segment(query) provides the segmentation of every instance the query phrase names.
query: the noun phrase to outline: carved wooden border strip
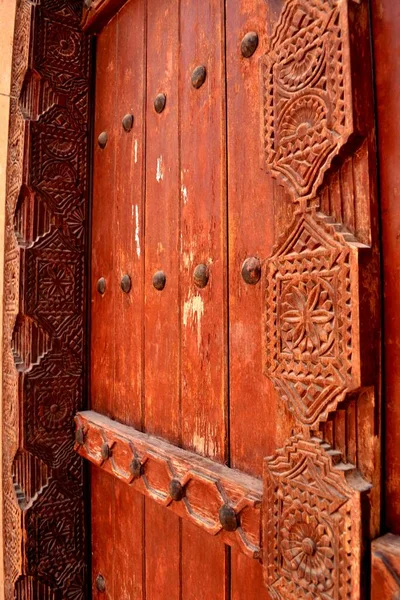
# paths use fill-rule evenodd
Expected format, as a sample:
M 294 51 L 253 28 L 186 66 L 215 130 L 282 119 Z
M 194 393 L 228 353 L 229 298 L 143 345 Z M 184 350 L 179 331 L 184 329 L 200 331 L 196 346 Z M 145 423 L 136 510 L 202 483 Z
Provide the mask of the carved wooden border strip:
M 223 541 L 232 546 L 238 546 L 241 551 L 252 558 L 260 559 L 260 546 L 262 482 L 255 478 L 175 446 L 159 438 L 145 434 L 92 411 L 79 412 L 75 419 L 77 428 L 75 448 L 80 455 L 117 478 L 133 486 L 137 490 L 213 535 L 220 535 Z
M 372 361 L 369 348 L 373 347 L 379 358 L 379 339 L 368 332 L 379 330 L 379 275 L 377 230 L 370 227 L 376 216 L 375 183 L 376 173 L 370 160 L 374 155 L 374 117 L 372 107 L 372 74 L 370 68 L 368 10 L 367 3 L 354 0 L 286 0 L 265 54 L 260 60 L 263 127 L 262 136 L 266 168 L 276 180 L 274 197 L 277 230 L 282 232 L 264 268 L 265 300 L 265 373 L 274 385 L 290 428 L 281 423 L 277 425 L 292 434 L 274 456 L 264 459 L 263 558 L 266 584 L 272 598 L 356 600 L 363 596 L 362 568 L 365 539 L 379 515 L 379 489 L 370 491 L 371 486 L 351 461 L 358 458 L 358 445 L 368 452 L 367 463 L 376 460 L 374 445 L 362 437 L 369 429 L 356 422 L 354 430 L 346 434 L 346 410 L 339 407 L 353 395 L 355 405 L 363 386 L 370 386 L 370 407 L 379 402 L 379 360 Z M 359 55 L 371 78 L 359 79 Z M 379 431 L 378 411 L 369 414 L 374 431 Z M 334 448 L 321 440 L 331 430 Z M 364 508 L 368 502 L 373 506 L 370 514 Z
M 3 361 L 3 494 L 5 561 L 5 600 L 39 597 L 48 600 L 63 597 L 86 599 L 86 566 L 85 516 L 83 500 L 83 466 L 73 450 L 73 414 L 83 406 L 85 348 L 85 267 L 88 194 L 88 147 L 90 40 L 80 30 L 82 4 L 80 0 L 19 0 L 17 7 L 13 62 L 6 205 Z

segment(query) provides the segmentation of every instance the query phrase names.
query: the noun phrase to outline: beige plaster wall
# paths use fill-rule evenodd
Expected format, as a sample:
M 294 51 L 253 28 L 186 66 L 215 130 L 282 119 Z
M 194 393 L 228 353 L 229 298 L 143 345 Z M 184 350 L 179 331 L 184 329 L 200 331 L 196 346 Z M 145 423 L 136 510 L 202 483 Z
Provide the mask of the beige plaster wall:
M 7 150 L 10 97 L 12 49 L 15 16 L 16 0 L 0 0 L 0 310 L 3 305 L 3 275 L 4 253 L 4 222 L 5 206 Z M 0 543 L 0 600 L 4 600 L 3 543 Z M 2 531 L 2 514 L 1 512 L 3 503 L 1 485 L 0 486 L 0 531 Z M 3 319 L 0 313 L 0 341 L 2 338 L 2 325 Z M 0 435 L 2 440 L 1 422 L 0 418 Z M 0 403 L 1 401 L 1 385 L 0 387 Z M 0 455 L 0 467 L 2 463 Z M 1 442 L 0 444 L 0 453 L 1 455 Z M 0 343 L 0 353 L 2 345 Z

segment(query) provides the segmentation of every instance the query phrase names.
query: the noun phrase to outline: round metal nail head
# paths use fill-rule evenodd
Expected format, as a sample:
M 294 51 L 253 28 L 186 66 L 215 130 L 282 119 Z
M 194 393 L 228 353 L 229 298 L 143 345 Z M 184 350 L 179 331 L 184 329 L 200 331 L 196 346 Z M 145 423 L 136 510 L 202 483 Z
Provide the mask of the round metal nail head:
M 241 44 L 241 52 L 243 57 L 249 58 L 253 55 L 256 50 L 258 46 L 259 40 L 258 35 L 255 31 L 251 31 L 246 34 L 243 38 Z
M 163 93 L 159 93 L 156 97 L 154 101 L 154 107 L 156 112 L 160 114 L 161 113 L 162 113 L 165 108 L 166 102 L 166 95 Z
M 131 131 L 134 122 L 134 118 L 133 114 L 126 114 L 123 118 L 122 123 L 123 129 L 127 132 Z
M 105 592 L 106 588 L 105 580 L 103 576 L 99 574 L 96 579 L 96 585 L 97 591 L 102 593 Z
M 98 280 L 97 285 L 97 289 L 98 293 L 102 295 L 105 293 L 106 287 L 106 281 L 104 277 L 102 277 Z
M 225 503 L 221 508 L 219 512 L 219 516 L 220 522 L 223 528 L 227 531 L 231 531 L 231 532 L 236 530 L 238 526 L 238 521 L 237 516 L 235 511 L 232 507 Z
M 109 446 L 107 443 L 103 443 L 101 447 L 101 456 L 104 461 L 109 459 L 111 455 L 111 451 Z
M 258 283 L 261 277 L 261 262 L 259 258 L 253 257 L 248 257 L 244 262 L 242 266 L 242 271 L 241 271 L 243 279 L 246 283 L 250 285 L 254 285 Z
M 192 85 L 195 89 L 199 89 L 204 83 L 206 79 L 206 68 L 204 65 L 200 65 L 193 70 L 191 78 L 192 84 Z
M 128 293 L 130 292 L 131 288 L 131 279 L 129 275 L 127 274 L 125 274 L 122 278 L 120 283 L 122 291 L 127 294 Z
M 179 501 L 182 499 L 184 492 L 183 488 L 181 484 L 178 480 L 174 479 L 172 479 L 169 484 L 169 493 L 171 497 L 174 501 Z
M 106 147 L 108 140 L 108 135 L 105 131 L 101 133 L 100 134 L 98 137 L 98 144 L 101 149 L 103 149 Z
M 153 285 L 156 290 L 161 291 L 165 288 L 166 282 L 166 276 L 164 272 L 162 271 L 158 271 L 154 274 L 153 279 Z
M 142 465 L 139 459 L 135 458 L 131 461 L 130 467 L 130 471 L 133 477 L 136 479 L 140 478 L 142 474 Z
M 193 277 L 195 285 L 199 288 L 203 288 L 207 285 L 209 278 L 209 270 L 206 264 L 200 264 L 198 265 L 197 265 L 194 271 Z

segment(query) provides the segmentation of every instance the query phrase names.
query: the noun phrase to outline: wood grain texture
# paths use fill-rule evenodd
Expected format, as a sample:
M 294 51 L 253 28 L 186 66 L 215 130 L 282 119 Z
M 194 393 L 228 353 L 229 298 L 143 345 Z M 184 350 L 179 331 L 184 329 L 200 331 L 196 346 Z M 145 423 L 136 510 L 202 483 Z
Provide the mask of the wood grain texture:
M 371 550 L 372 558 L 371 589 L 371 600 L 380 600 L 384 598 L 388 600 L 398 600 L 400 597 L 400 537 L 389 533 L 384 536 L 373 541 Z
M 225 543 L 236 546 L 249 557 L 256 559 L 260 558 L 260 505 L 262 497 L 262 483 L 255 478 L 173 445 L 160 438 L 146 434 L 107 418 L 93 411 L 77 413 L 75 420 L 77 430 L 83 434 L 83 444 L 77 443 L 75 447 L 79 454 L 120 481 L 126 483 L 162 506 L 170 508 L 175 513 L 198 526 L 212 536 L 220 536 Z M 223 505 L 229 505 L 234 509 L 238 520 L 237 530 L 230 532 L 224 529 L 218 513 Z M 172 480 L 179 482 L 182 489 L 182 500 L 175 499 L 170 486 Z M 140 475 L 132 470 L 132 461 L 140 461 Z M 103 455 L 103 447 L 107 445 L 107 456 Z
M 227 316 L 227 249 L 226 154 L 225 59 L 224 2 L 220 0 L 207 3 L 180 0 L 180 102 L 181 136 L 180 144 L 181 194 L 180 297 L 181 311 L 181 384 L 182 446 L 220 462 L 228 461 L 228 451 Z M 196 531 L 182 523 L 182 581 L 191 581 L 191 598 L 196 589 L 201 588 L 205 597 L 213 597 L 217 600 L 225 600 L 228 584 L 228 553 L 224 546 L 211 545 L 207 554 L 202 553 L 207 538 L 202 531 Z M 198 264 L 204 264 L 210 272 L 208 284 L 203 288 L 198 288 L 193 281 L 194 270 Z M 193 71 L 200 66 L 206 67 L 205 83 L 198 89 L 194 88 L 191 81 Z M 184 587 L 185 594 L 190 588 Z
M 148 0 L 147 5 L 147 32 L 146 171 L 145 262 L 145 368 L 144 425 L 147 432 L 159 435 L 176 444 L 180 443 L 180 404 L 179 389 L 180 331 L 178 295 L 179 285 L 179 193 L 178 100 L 179 8 L 179 0 Z M 162 510 L 146 499 L 146 588 L 147 600 L 179 600 L 180 534 L 178 517 Z M 153 275 L 162 270 L 167 278 L 165 288 L 161 291 L 153 287 Z M 159 92 L 167 95 L 165 111 L 159 114 L 154 109 L 154 99 Z
M 378 126 L 378 144 L 380 160 L 380 194 L 382 217 L 384 328 L 384 352 L 385 360 L 384 383 L 385 405 L 385 450 L 387 458 L 384 468 L 385 494 L 385 526 L 394 534 L 400 534 L 400 450 L 398 440 L 398 433 L 400 425 L 400 404 L 398 400 L 400 391 L 400 317 L 398 309 L 400 298 L 400 279 L 399 275 L 398 242 L 400 231 L 400 212 L 399 207 L 400 175 L 396 158 L 400 151 L 400 138 L 398 134 L 397 121 L 391 116 L 397 113 L 398 100 L 400 92 L 400 65 L 397 57 L 400 51 L 400 5 L 386 0 L 374 0 L 372 4 L 373 24 L 373 38 L 375 58 L 376 93 Z

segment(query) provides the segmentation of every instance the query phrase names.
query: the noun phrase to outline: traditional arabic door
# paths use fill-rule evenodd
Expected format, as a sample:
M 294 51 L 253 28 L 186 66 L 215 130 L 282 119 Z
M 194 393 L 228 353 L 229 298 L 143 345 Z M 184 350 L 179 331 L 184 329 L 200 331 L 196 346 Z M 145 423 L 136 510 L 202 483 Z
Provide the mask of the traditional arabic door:
M 90 347 L 91 364 L 90 411 L 77 414 L 76 450 L 91 462 L 92 593 L 94 598 L 155 600 L 356 599 L 368 592 L 368 571 L 364 558 L 369 539 L 379 534 L 379 265 L 377 243 L 374 137 L 367 1 L 361 0 L 131 0 L 95 4 L 87 15 L 87 28 L 97 33 L 94 118 Z

